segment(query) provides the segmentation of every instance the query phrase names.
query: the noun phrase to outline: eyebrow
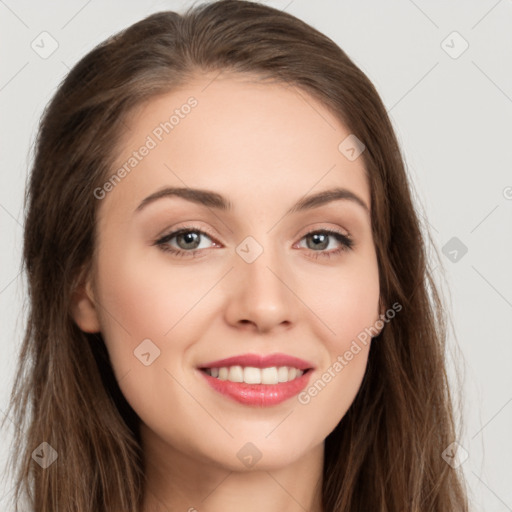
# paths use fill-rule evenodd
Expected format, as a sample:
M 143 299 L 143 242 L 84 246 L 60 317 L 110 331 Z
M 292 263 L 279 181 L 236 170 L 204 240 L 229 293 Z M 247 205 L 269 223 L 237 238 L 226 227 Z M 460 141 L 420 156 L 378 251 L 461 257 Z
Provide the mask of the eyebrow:
M 230 201 L 220 194 L 209 190 L 188 188 L 171 187 L 167 187 L 159 190 L 145 198 L 136 208 L 135 212 L 139 212 L 151 203 L 163 198 L 174 197 L 179 197 L 194 203 L 222 211 L 227 211 L 231 210 L 233 206 Z M 363 200 L 353 192 L 347 189 L 338 187 L 320 192 L 312 195 L 303 197 L 292 206 L 286 213 L 286 215 L 316 208 L 336 200 L 348 200 L 360 206 L 367 212 L 369 212 L 369 208 Z

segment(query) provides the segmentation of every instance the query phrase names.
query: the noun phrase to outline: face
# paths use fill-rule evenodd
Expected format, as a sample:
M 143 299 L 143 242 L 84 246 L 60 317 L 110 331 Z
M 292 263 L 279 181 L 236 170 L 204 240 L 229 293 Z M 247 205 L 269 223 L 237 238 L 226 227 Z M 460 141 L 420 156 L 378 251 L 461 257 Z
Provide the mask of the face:
M 370 220 L 370 194 L 362 158 L 348 159 L 337 147 L 351 133 L 327 109 L 305 93 L 289 86 L 258 82 L 247 76 L 223 76 L 211 81 L 214 75 L 201 77 L 181 89 L 149 101 L 126 120 L 127 129 L 116 164 L 101 190 L 95 192 L 98 201 L 97 250 L 88 295 L 75 307 L 75 319 L 83 330 L 102 332 L 121 391 L 140 418 L 144 444 L 178 452 L 194 460 L 243 471 L 246 455 L 262 456 L 256 467 L 270 469 L 289 464 L 318 448 L 348 410 L 360 386 L 365 371 L 370 343 L 357 341 L 360 334 L 379 319 L 379 276 Z M 334 188 L 343 191 L 326 198 L 308 201 L 311 197 Z M 169 189 L 184 189 L 173 194 Z

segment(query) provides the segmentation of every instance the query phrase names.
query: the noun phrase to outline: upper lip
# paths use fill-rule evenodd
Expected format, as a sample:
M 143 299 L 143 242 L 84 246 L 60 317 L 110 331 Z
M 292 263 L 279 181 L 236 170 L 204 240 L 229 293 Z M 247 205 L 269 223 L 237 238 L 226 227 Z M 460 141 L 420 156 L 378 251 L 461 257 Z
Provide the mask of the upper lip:
M 206 363 L 199 366 L 199 368 L 217 368 L 234 366 L 253 367 L 259 368 L 287 366 L 296 368 L 302 370 L 313 369 L 313 364 L 300 358 L 281 353 L 269 354 L 271 355 L 247 354 L 239 355 Z

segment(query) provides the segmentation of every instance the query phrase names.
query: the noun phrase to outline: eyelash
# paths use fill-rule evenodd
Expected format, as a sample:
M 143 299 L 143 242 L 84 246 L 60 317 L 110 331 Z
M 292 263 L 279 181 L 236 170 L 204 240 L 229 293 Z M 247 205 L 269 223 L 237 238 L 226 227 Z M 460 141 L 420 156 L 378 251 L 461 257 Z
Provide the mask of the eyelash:
M 171 247 L 167 242 L 178 236 L 187 233 L 192 232 L 207 236 L 208 238 L 213 239 L 214 237 L 205 231 L 195 227 L 191 226 L 177 230 L 166 235 L 155 241 L 153 245 L 158 246 L 162 251 L 170 253 L 178 257 L 195 257 L 196 253 L 200 252 L 204 249 L 196 249 L 188 251 Z M 342 245 L 337 249 L 326 252 L 325 250 L 320 251 L 310 251 L 317 254 L 311 257 L 315 258 L 324 257 L 330 258 L 338 255 L 346 251 L 353 249 L 354 241 L 350 236 L 332 229 L 321 229 L 308 232 L 300 240 L 315 234 L 326 234 L 334 237 Z

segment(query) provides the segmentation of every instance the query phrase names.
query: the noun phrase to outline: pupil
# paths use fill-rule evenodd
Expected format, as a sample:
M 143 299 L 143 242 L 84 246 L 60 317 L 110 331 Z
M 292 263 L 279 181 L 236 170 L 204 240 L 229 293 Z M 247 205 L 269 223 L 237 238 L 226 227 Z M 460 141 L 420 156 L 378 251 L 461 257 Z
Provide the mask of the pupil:
M 193 244 L 198 241 L 199 237 L 197 233 L 186 233 L 181 235 L 182 238 L 185 239 L 185 244 Z M 194 247 L 185 247 L 188 248 L 194 248 L 198 245 L 196 243 Z
M 328 244 L 328 239 L 326 234 L 324 233 L 318 233 L 313 235 L 312 236 L 313 240 L 315 241 L 314 247 L 318 248 L 319 247 L 322 249 L 326 248 Z M 324 236 L 324 240 L 323 242 L 319 239 Z M 319 241 L 319 244 L 315 242 Z

